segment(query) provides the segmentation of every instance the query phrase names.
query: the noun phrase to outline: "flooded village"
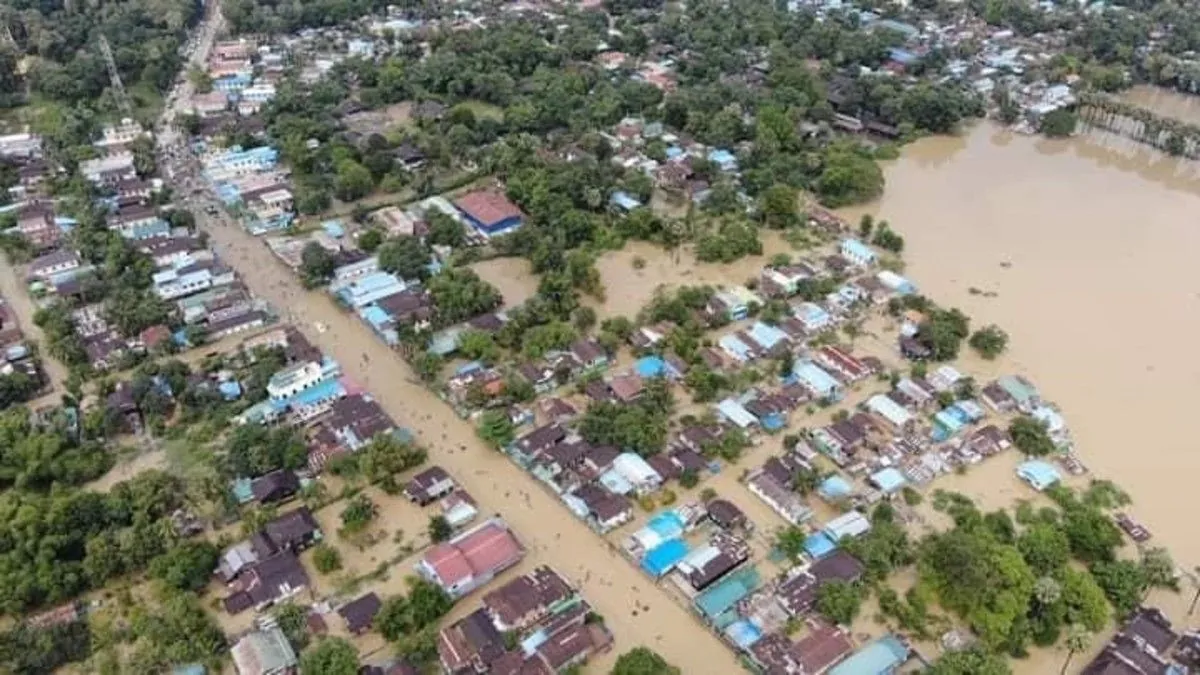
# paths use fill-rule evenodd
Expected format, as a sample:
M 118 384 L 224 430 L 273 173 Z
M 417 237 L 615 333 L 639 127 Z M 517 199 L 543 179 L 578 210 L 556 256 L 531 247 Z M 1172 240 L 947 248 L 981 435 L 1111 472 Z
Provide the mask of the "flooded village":
M 380 7 L 356 19 L 280 28 L 298 18 L 247 3 L 205 5 L 159 118 L 106 120 L 68 163 L 52 133 L 0 134 L 0 160 L 13 168 L 0 274 L 1 415 L 2 575 L 23 581 L 0 589 L 0 652 L 16 672 L 394 674 L 832 675 L 1057 673 L 1179 675 L 1200 670 L 1200 547 L 1189 526 L 1191 403 L 1199 381 L 1186 359 L 1199 331 L 1189 273 L 1200 181 L 1194 161 L 1161 152 L 1185 126 L 1122 136 L 1076 115 L 1099 75 L 1061 62 L 1073 39 L 1064 19 L 1103 11 L 1038 4 L 1046 30 L 1014 30 L 970 13 L 872 10 L 827 0 L 685 11 L 537 3 L 469 4 L 453 12 Z M 1141 84 L 1111 98 L 1185 125 L 1200 122 L 1200 105 L 1179 74 L 1168 89 Z M 758 35 L 773 21 L 838 43 L 790 51 Z M 1139 53 L 1166 59 L 1170 42 L 1155 35 Z M 728 47 L 713 26 L 738 32 Z

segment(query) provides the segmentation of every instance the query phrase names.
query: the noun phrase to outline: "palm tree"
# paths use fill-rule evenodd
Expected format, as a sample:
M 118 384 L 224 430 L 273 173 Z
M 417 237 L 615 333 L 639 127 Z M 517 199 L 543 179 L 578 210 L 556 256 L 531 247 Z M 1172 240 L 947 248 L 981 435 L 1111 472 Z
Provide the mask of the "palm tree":
M 1059 582 L 1052 577 L 1044 576 L 1037 579 L 1034 589 L 1034 595 L 1039 604 L 1044 607 L 1055 604 L 1060 599 L 1062 594 Z
M 1065 675 L 1070 662 L 1075 654 L 1086 649 L 1090 643 L 1092 636 L 1085 626 L 1078 624 L 1073 624 L 1069 629 L 1065 641 L 1065 646 L 1068 653 L 1066 658 L 1060 671 L 1060 675 Z

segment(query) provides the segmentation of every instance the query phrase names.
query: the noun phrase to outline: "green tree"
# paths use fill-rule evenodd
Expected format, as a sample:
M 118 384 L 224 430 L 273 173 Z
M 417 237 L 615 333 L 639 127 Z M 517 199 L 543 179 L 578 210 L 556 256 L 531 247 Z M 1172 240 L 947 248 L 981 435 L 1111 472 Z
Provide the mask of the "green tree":
M 856 584 L 839 580 L 834 580 L 823 584 L 817 589 L 816 606 L 817 611 L 834 622 L 848 627 L 859 613 L 862 600 L 862 591 Z
M 374 187 L 374 179 L 369 170 L 365 167 L 352 159 L 347 158 L 337 162 L 333 184 L 334 195 L 341 201 L 352 202 L 365 196 L 371 192 Z
M 792 476 L 792 489 L 805 497 L 815 491 L 821 482 L 822 478 L 819 472 L 811 468 L 802 467 Z
M 976 646 L 968 649 L 946 652 L 925 671 L 926 675 L 1011 675 L 1012 671 L 1004 657 L 980 647 Z
M 329 280 L 337 266 L 337 262 L 333 255 L 323 246 L 316 242 L 309 242 L 302 250 L 300 271 L 305 288 L 314 288 L 322 285 Z
M 390 239 L 379 246 L 377 252 L 380 268 L 407 280 L 424 279 L 428 274 L 427 266 L 431 258 L 430 253 L 426 246 L 416 237 L 401 235 Z
M 680 669 L 670 664 L 657 653 L 646 647 L 637 647 L 620 655 L 611 671 L 611 675 L 681 675 Z
M 837 207 L 869 201 L 883 193 L 884 179 L 881 169 L 874 160 L 861 154 L 854 150 L 838 146 L 834 146 L 827 150 L 824 159 L 824 165 L 814 187 L 822 202 L 831 207 Z
M 957 358 L 962 341 L 969 336 L 969 318 L 958 309 L 945 310 L 935 307 L 927 314 L 927 318 L 917 327 L 916 339 L 932 351 L 933 359 L 940 361 L 949 361 Z
M 434 515 L 430 517 L 427 530 L 431 541 L 438 543 L 448 540 L 453 534 L 453 528 L 445 517 L 441 515 Z
M 181 543 L 152 561 L 150 568 L 151 575 L 180 590 L 189 591 L 199 591 L 208 584 L 221 553 L 213 543 L 205 541 L 191 541 Z
M 314 548 L 313 555 L 313 562 L 316 569 L 323 574 L 328 574 L 341 569 L 342 565 L 341 555 L 336 548 L 327 543 L 322 543 Z
M 359 494 L 350 500 L 340 514 L 343 525 L 343 531 L 350 534 L 362 531 L 374 520 L 378 512 L 378 508 L 372 500 L 364 494 Z
M 1037 457 L 1045 456 L 1053 453 L 1058 449 L 1050 437 L 1044 424 L 1040 421 L 1030 416 L 1023 415 L 1013 419 L 1009 426 L 1008 431 L 1015 446 L 1025 455 Z
M 1006 350 L 1009 335 L 997 326 L 989 325 L 975 331 L 970 337 L 968 344 L 984 358 L 988 360 L 994 359 Z
M 1092 564 L 1089 570 L 1096 581 L 1120 616 L 1127 616 L 1135 610 L 1142 601 L 1143 594 L 1148 587 L 1148 582 L 1145 571 L 1137 562 L 1127 560 L 1109 561 L 1100 560 Z
M 477 428 L 477 435 L 494 449 L 503 449 L 512 443 L 515 438 L 515 428 L 508 414 L 502 410 L 488 410 L 481 415 Z
M 360 249 L 367 253 L 373 253 L 381 246 L 385 239 L 384 233 L 380 230 L 376 228 L 369 228 L 360 233 L 357 238 L 357 244 Z
M 1170 554 L 1164 547 L 1153 547 L 1142 551 L 1141 564 L 1146 581 L 1148 587 L 1169 589 L 1176 592 L 1180 591 L 1179 578 L 1176 566 Z
M 1016 543 L 1018 549 L 1033 571 L 1040 575 L 1052 574 L 1067 564 L 1071 553 L 1069 540 L 1064 532 L 1057 526 L 1047 523 L 1036 523 L 1025 529 L 1019 536 Z
M 808 536 L 806 532 L 800 527 L 790 526 L 777 532 L 774 544 L 775 548 L 788 557 L 793 560 L 799 560 L 802 556 L 805 550 L 804 545 Z
M 1039 130 L 1045 135 L 1052 138 L 1060 138 L 1067 137 L 1074 133 L 1077 123 L 1077 118 L 1074 113 L 1066 109 L 1057 109 L 1043 116 L 1039 125 Z
M 359 667 L 357 650 L 349 641 L 338 637 L 328 637 L 322 639 L 315 645 L 302 655 L 300 661 L 300 675 L 357 675 Z
M 1072 625 L 1064 642 L 1064 646 L 1067 652 L 1067 656 L 1060 671 L 1060 675 L 1065 675 L 1073 656 L 1078 653 L 1087 649 L 1091 642 L 1092 636 L 1086 627 L 1078 624 Z
M 781 184 L 775 184 L 765 190 L 759 198 L 759 212 L 765 225 L 772 228 L 781 229 L 793 226 L 799 223 L 798 208 L 798 193 L 794 188 Z

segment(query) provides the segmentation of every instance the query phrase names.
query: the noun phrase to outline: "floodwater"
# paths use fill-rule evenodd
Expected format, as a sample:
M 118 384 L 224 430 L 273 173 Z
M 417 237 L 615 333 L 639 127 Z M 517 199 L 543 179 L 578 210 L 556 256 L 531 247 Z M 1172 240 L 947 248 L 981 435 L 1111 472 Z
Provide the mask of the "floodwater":
M 732 652 L 611 548 L 513 464 L 478 441 L 470 424 L 458 418 L 440 399 L 417 383 L 411 370 L 362 324 L 336 307 L 325 293 L 304 291 L 292 272 L 274 258 L 264 244 L 233 225 L 208 222 L 204 223 L 219 254 L 238 270 L 253 291 L 273 304 L 318 346 L 337 359 L 348 376 L 365 386 L 398 422 L 411 428 L 430 449 L 431 461 L 444 466 L 479 503 L 482 517 L 491 512 L 501 513 L 530 552 L 523 568 L 547 563 L 578 584 L 585 598 L 604 616 L 616 639 L 616 649 L 598 660 L 598 672 L 603 672 L 619 652 L 640 645 L 651 646 L 688 673 L 734 673 L 739 669 Z M 479 600 L 472 596 L 463 602 L 473 606 Z M 409 570 L 394 570 L 398 578 Z
M 1096 475 L 1114 479 L 1134 497 L 1132 512 L 1153 531 L 1155 544 L 1169 547 L 1181 569 L 1189 570 L 1200 561 L 1200 538 L 1195 537 L 1188 500 L 1199 464 L 1194 447 L 1200 423 L 1192 408 L 1200 395 L 1200 365 L 1192 355 L 1200 335 L 1200 281 L 1194 273 L 1194 253 L 1200 246 L 1200 177 L 1193 162 L 1172 159 L 1123 139 L 1094 133 L 1057 141 L 1014 135 L 982 123 L 956 138 L 931 138 L 915 143 L 886 168 L 887 190 L 877 204 L 845 214 L 855 219 L 864 211 L 888 220 L 906 239 L 907 274 L 923 292 L 943 304 L 960 307 L 972 317 L 974 326 L 995 322 L 1011 334 L 1011 353 L 990 369 L 1022 372 L 1064 409 L 1082 459 Z M 1133 92 L 1138 98 L 1170 100 L 1173 111 L 1200 110 L 1200 98 L 1181 101 L 1165 92 Z M 964 481 L 962 487 L 979 495 L 995 486 L 989 482 Z
M 639 241 L 629 241 L 621 250 L 605 252 L 595 263 L 602 279 L 606 295 L 604 304 L 586 300 L 602 318 L 621 316 L 632 318 L 652 299 L 659 288 L 669 289 L 683 285 L 744 285 L 748 279 L 757 279 L 763 266 L 777 253 L 795 253 L 793 247 L 776 232 L 763 231 L 760 236 L 763 246 L 763 255 L 745 257 L 728 264 L 698 262 L 688 247 L 672 252 L 665 252 L 657 245 Z
M 1122 94 L 1121 98 L 1127 102 L 1147 108 L 1161 115 L 1192 123 L 1200 123 L 1200 97 L 1187 95 L 1159 87 L 1147 85 L 1139 85 Z

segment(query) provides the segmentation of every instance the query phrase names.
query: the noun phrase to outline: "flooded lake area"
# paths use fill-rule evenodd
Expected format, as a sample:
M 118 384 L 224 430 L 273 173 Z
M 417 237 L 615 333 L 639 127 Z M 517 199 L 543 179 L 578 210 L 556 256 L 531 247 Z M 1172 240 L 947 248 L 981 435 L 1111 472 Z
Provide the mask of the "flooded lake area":
M 1061 406 L 1071 426 L 1080 456 L 1095 475 L 1113 479 L 1131 493 L 1134 513 L 1155 533 L 1155 544 L 1168 547 L 1184 570 L 1200 562 L 1200 543 L 1185 513 L 1197 461 L 1193 444 L 1200 422 L 1189 410 L 1200 395 L 1200 363 L 1191 355 L 1200 334 L 1200 281 L 1193 272 L 1200 238 L 1200 175 L 1194 162 L 1175 160 L 1126 140 L 1092 132 L 1065 141 L 1013 135 L 985 122 L 955 138 L 933 138 L 916 142 L 886 168 L 887 190 L 877 204 L 845 213 L 856 220 L 864 211 L 887 220 L 906 238 L 907 274 L 925 294 L 942 304 L 960 307 L 971 316 L 975 327 L 995 322 L 1012 336 L 1010 353 L 992 368 L 1023 373 L 1040 387 L 1044 396 Z M 1200 101 L 1160 92 L 1181 111 Z

